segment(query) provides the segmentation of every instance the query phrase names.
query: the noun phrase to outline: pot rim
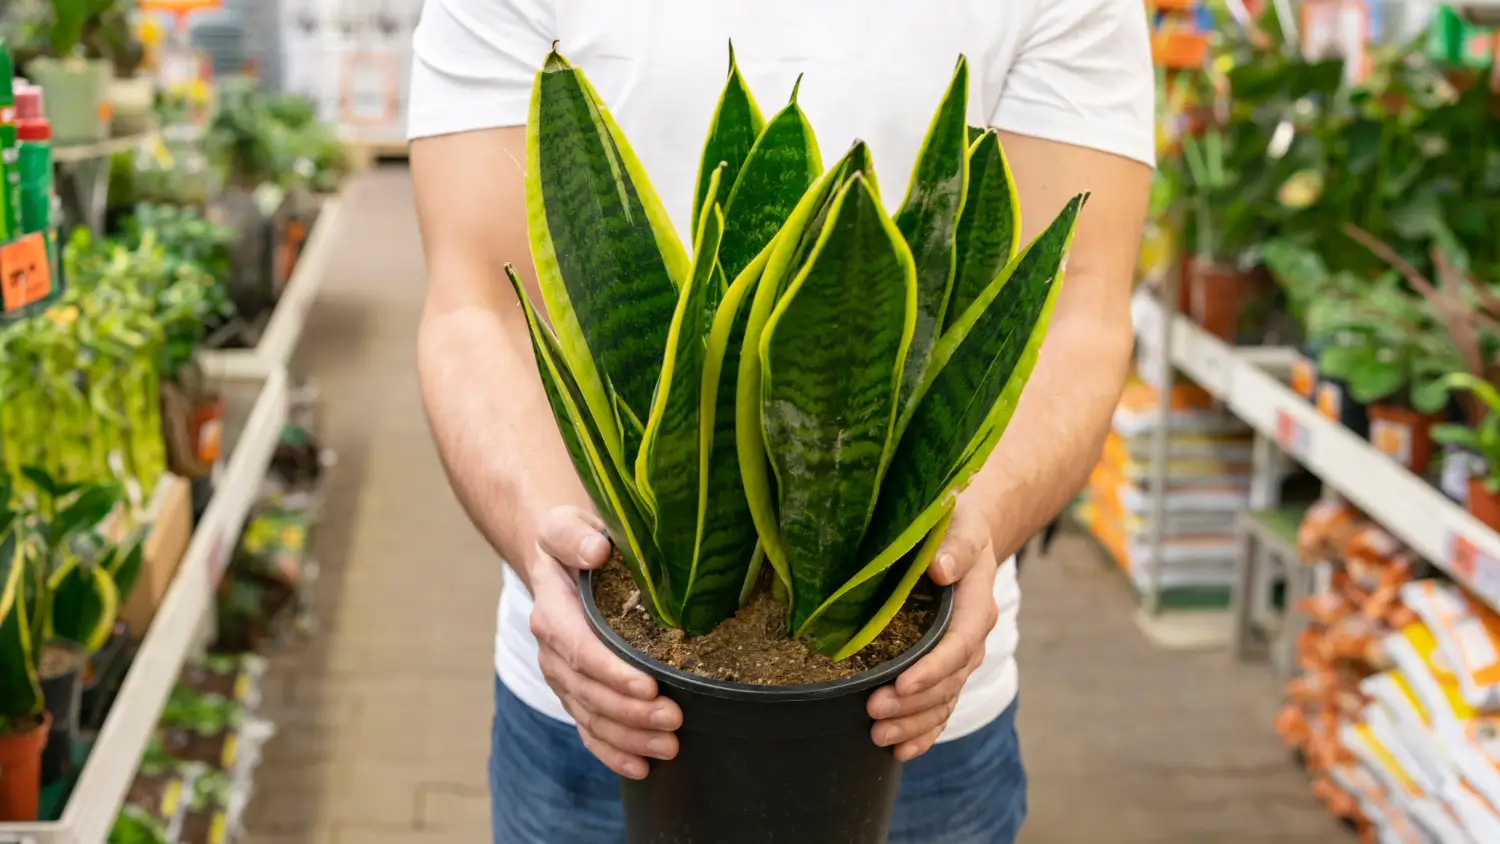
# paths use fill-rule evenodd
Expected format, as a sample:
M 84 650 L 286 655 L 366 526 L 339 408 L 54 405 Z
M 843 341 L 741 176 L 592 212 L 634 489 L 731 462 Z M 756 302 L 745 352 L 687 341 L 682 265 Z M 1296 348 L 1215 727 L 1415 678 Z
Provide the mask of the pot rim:
M 889 683 L 935 647 L 950 625 L 953 612 L 953 586 L 938 586 L 938 608 L 930 626 L 916 643 L 901 654 L 874 668 L 853 676 L 820 683 L 771 686 L 709 679 L 674 668 L 634 648 L 605 619 L 593 596 L 593 570 L 582 570 L 577 577 L 586 617 L 595 633 L 607 647 L 617 655 L 671 686 L 705 696 L 731 701 L 777 703 L 817 701 L 849 696 Z
M 43 707 L 41 713 L 36 716 L 37 722 L 31 727 L 22 731 L 0 732 L 0 745 L 13 746 L 18 746 L 39 736 L 44 736 L 49 734 L 53 719 L 50 711 Z M 4 754 L 0 754 L 1 759 Z

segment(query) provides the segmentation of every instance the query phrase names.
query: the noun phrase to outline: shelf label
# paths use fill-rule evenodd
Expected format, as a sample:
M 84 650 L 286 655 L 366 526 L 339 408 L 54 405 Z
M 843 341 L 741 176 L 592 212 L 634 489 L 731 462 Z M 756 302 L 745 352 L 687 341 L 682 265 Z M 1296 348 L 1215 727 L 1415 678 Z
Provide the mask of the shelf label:
M 1316 370 L 1312 360 L 1299 354 L 1294 360 L 1292 365 L 1290 386 L 1293 391 L 1305 399 L 1313 400 L 1316 388 Z
M 48 297 L 52 290 L 52 282 L 45 241 L 41 233 L 31 233 L 0 247 L 0 292 L 3 296 L 3 311 L 8 315 Z
M 1500 600 L 1500 561 L 1478 549 L 1471 539 L 1455 532 L 1449 536 L 1448 565 L 1450 573 L 1482 600 L 1492 605 Z
M 1311 451 L 1311 431 L 1297 419 L 1293 413 L 1283 407 L 1277 410 L 1275 422 L 1275 440 L 1280 448 L 1295 459 L 1305 462 Z

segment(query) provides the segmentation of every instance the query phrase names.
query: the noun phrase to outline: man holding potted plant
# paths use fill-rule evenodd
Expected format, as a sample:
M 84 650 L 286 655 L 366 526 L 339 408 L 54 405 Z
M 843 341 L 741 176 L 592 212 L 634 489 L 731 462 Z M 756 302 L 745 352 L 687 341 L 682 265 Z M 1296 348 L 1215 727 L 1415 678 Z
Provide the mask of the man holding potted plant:
M 1024 209 L 1022 241 L 1028 241 L 1075 193 L 1093 191 L 1073 242 L 1068 272 L 1032 381 L 992 459 L 961 499 L 931 574 L 941 584 L 957 583 L 955 618 L 941 645 L 871 701 L 872 740 L 912 763 L 903 779 L 891 841 L 1012 841 L 1025 813 L 1025 785 L 1014 724 L 1017 587 L 1010 555 L 1066 503 L 1092 467 L 1123 381 L 1132 345 L 1128 301 L 1148 190 L 1154 142 L 1152 74 L 1143 14 L 1126 0 L 952 4 L 939 14 L 915 5 L 772 4 L 605 3 L 598 0 L 432 0 L 416 36 L 411 121 L 413 171 L 430 279 L 419 341 L 419 371 L 434 435 L 460 500 L 508 564 L 499 620 L 493 789 L 496 842 L 616 842 L 623 837 L 615 774 L 644 777 L 648 758 L 671 759 L 682 714 L 648 679 L 611 655 L 586 624 L 573 574 L 604 564 L 611 548 L 565 453 L 538 378 L 524 317 L 501 272 L 528 250 L 521 167 L 533 73 L 559 38 L 623 126 L 680 230 L 687 229 L 701 137 L 722 86 L 725 42 L 734 37 L 740 68 L 755 89 L 791 90 L 797 72 L 806 71 L 797 99 L 828 143 L 869 140 L 877 169 L 899 185 L 917 158 L 929 110 L 948 83 L 957 53 L 976 58 L 969 122 L 998 127 Z

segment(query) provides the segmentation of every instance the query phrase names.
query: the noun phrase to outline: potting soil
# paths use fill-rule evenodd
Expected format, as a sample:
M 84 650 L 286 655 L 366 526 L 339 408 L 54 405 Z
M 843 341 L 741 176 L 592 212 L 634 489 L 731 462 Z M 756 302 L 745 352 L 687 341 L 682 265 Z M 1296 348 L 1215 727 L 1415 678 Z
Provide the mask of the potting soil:
M 634 648 L 672 667 L 710 679 L 762 685 L 788 685 L 826 682 L 860 674 L 895 658 L 916 644 L 931 624 L 938 603 L 926 580 L 921 582 L 892 621 L 872 643 L 843 662 L 835 662 L 787 636 L 784 609 L 772 598 L 769 574 L 765 574 L 748 604 L 710 633 L 689 639 L 681 630 L 660 628 L 640 604 L 639 594 L 626 568 L 616 557 L 595 578 L 595 600 L 612 627 Z

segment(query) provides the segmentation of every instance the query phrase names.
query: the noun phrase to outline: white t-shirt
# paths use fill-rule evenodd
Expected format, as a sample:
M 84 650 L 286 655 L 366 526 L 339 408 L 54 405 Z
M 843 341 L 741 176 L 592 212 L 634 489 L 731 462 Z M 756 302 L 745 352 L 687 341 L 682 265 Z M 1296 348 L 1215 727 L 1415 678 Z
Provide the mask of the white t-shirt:
M 799 73 L 804 75 L 797 100 L 815 129 L 825 161 L 833 161 L 857 137 L 868 142 L 880 180 L 904 189 L 883 191 L 885 201 L 899 203 L 926 129 L 961 52 L 971 64 L 969 123 L 1105 151 L 1151 164 L 1154 160 L 1153 79 L 1144 9 L 1139 0 L 682 0 L 427 0 L 415 38 L 408 132 L 414 138 L 525 124 L 534 76 L 555 39 L 560 52 L 585 72 L 630 141 L 680 232 L 687 229 L 702 143 L 725 78 L 728 41 L 732 36 L 737 63 L 767 118 L 784 105 Z M 942 739 L 960 738 L 985 726 L 1016 697 L 1017 615 L 1020 599 L 1013 560 L 1001 567 L 995 592 L 1001 619 L 987 639 L 987 660 L 969 679 Z M 539 673 L 536 642 L 529 630 L 531 595 L 507 566 L 498 619 L 496 670 L 507 687 L 535 709 L 565 722 L 568 716 Z

